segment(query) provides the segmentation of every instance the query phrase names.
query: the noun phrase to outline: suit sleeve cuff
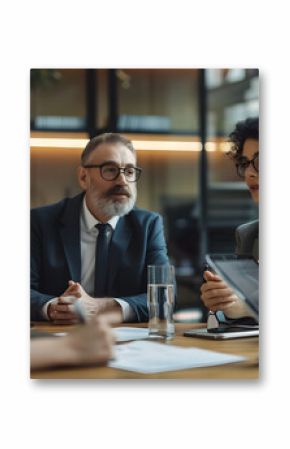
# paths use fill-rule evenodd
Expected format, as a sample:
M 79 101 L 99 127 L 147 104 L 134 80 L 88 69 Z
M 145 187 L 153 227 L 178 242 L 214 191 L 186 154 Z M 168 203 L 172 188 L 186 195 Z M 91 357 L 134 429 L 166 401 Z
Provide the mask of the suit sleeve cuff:
M 118 298 L 114 298 L 115 301 L 118 302 L 122 309 L 123 319 L 124 322 L 132 322 L 137 321 L 137 318 L 135 313 L 131 306 L 125 301 Z
M 47 310 L 50 303 L 56 299 L 58 298 L 52 298 L 52 299 L 45 303 L 41 310 L 41 313 L 44 319 L 48 321 L 50 321 L 50 318 L 48 316 Z

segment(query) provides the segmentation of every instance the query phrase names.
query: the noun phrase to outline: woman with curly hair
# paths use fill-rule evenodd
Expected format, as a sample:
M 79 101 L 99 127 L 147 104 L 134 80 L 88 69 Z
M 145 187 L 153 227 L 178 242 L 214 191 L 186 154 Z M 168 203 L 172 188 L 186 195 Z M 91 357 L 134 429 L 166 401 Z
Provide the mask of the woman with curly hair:
M 244 121 L 238 122 L 234 130 L 229 137 L 231 144 L 231 149 L 228 154 L 233 160 L 236 166 L 237 174 L 245 180 L 254 202 L 258 205 L 259 199 L 259 118 L 249 118 Z M 226 319 L 231 322 L 234 320 L 242 321 L 248 324 L 254 324 L 254 320 L 248 307 L 220 277 L 214 274 L 209 271 L 205 271 L 204 276 L 205 283 L 201 287 L 201 298 L 207 308 L 213 312 L 222 311 Z M 258 250 L 259 222 L 257 220 L 244 224 L 238 227 L 236 231 L 236 253 L 237 255 L 254 257 L 258 262 Z

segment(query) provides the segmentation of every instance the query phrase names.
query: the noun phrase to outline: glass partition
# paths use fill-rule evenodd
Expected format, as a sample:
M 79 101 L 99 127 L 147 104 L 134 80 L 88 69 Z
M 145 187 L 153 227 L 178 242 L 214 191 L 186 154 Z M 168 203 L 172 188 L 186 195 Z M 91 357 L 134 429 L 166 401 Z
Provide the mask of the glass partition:
M 116 71 L 117 81 L 117 93 L 118 115 L 117 127 L 119 131 L 139 132 L 198 134 L 198 98 L 197 94 L 198 80 L 198 70 L 194 69 L 119 69 Z
M 81 69 L 31 69 L 31 125 L 33 130 L 61 130 L 65 131 L 69 130 L 76 131 L 83 130 L 87 127 L 86 112 L 86 95 L 85 70 Z

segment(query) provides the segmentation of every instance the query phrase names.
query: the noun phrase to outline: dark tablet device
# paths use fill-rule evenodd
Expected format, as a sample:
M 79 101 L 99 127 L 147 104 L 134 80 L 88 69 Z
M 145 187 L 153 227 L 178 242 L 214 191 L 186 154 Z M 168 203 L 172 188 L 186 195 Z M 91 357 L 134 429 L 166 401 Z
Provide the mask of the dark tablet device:
M 237 256 L 232 254 L 206 254 L 206 262 L 212 270 L 225 280 L 241 299 L 245 300 L 256 320 L 259 321 L 259 266 L 254 258 Z
M 234 339 L 241 338 L 254 337 L 259 336 L 259 329 L 255 325 L 252 329 L 243 327 L 233 326 L 227 327 L 220 327 L 215 329 L 207 330 L 206 328 L 200 329 L 195 329 L 184 332 L 184 336 L 210 339 L 219 340 Z

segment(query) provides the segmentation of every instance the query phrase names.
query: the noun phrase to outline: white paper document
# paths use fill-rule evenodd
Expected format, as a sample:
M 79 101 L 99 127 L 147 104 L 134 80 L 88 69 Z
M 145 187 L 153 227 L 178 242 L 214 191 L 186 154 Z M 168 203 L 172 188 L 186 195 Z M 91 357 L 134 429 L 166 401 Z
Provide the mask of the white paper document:
M 138 340 L 148 338 L 148 328 L 125 327 L 124 327 L 120 327 L 118 328 L 114 328 L 113 331 L 117 342 L 121 342 L 134 340 Z
M 115 346 L 115 358 L 108 365 L 109 367 L 149 374 L 186 369 L 213 366 L 243 361 L 247 359 L 241 356 L 225 354 L 196 348 L 184 348 L 146 341 L 135 341 L 129 343 Z

